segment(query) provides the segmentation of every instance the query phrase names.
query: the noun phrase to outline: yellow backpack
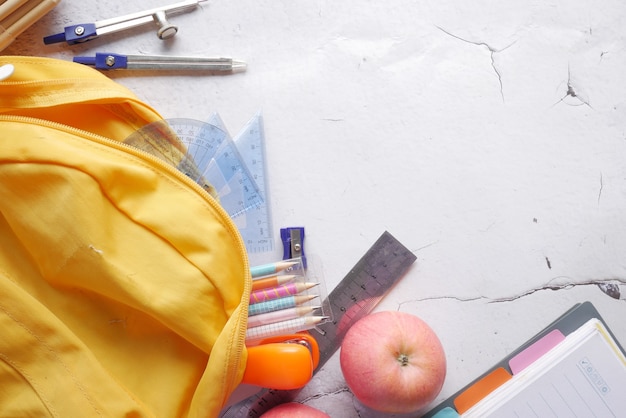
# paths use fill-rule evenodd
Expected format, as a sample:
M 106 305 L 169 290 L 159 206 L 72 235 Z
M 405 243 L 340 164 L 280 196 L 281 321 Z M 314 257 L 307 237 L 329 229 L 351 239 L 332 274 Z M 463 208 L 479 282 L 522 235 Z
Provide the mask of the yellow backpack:
M 246 364 L 245 331 L 251 282 L 246 251 L 236 227 L 218 203 L 190 179 L 163 161 L 121 143 L 134 131 L 161 118 L 155 110 L 138 100 L 130 91 L 88 67 L 54 59 L 9 56 L 0 58 L 0 66 L 9 63 L 16 67 L 13 76 L 0 83 L 0 363 L 0 416 L 109 417 L 178 416 L 215 417 L 241 380 Z

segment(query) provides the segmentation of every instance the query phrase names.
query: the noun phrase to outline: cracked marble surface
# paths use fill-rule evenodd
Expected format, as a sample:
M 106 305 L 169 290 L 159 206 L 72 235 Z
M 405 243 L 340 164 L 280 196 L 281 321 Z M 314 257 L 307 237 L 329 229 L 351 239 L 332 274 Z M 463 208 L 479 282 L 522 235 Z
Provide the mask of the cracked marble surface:
M 233 134 L 260 109 L 264 113 L 270 198 L 275 228 L 304 225 L 307 231 L 305 250 L 322 260 L 327 289 L 332 289 L 385 229 L 418 255 L 416 264 L 376 309 L 408 311 L 425 319 L 439 335 L 447 352 L 448 374 L 437 404 L 513 350 L 578 301 L 592 300 L 622 344 L 626 344 L 626 157 L 626 7 L 623 1 L 562 0 L 503 2 L 445 0 L 416 2 L 243 0 L 237 3 L 208 0 L 199 10 L 171 18 L 181 28 L 173 41 L 159 42 L 151 28 L 140 28 L 80 45 L 43 45 L 41 39 L 70 24 L 107 18 L 154 7 L 168 1 L 65 1 L 5 50 L 5 54 L 43 55 L 65 59 L 101 51 L 134 54 L 223 55 L 248 61 L 247 73 L 215 77 L 119 72 L 108 74 L 168 117 L 184 117 L 206 120 L 217 110 Z M 299 395 L 297 399 L 339 418 L 381 416 L 360 405 L 345 387 L 336 355 Z M 269 259 L 283 255 L 279 248 Z

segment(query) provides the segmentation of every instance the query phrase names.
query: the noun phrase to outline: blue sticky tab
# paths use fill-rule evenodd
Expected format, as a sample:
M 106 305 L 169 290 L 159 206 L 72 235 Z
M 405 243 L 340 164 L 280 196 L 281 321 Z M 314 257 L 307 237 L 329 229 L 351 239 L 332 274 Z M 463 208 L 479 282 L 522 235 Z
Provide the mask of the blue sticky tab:
M 432 418 L 457 418 L 461 416 L 451 407 L 446 407 L 436 413 Z

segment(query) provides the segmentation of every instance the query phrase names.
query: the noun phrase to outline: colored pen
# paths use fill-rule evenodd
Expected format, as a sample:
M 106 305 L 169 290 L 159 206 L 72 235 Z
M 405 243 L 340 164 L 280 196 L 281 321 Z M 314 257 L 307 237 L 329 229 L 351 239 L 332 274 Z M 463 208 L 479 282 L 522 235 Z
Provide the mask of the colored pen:
M 250 296 L 249 303 L 252 304 L 280 298 L 298 294 L 319 284 L 320 283 L 310 283 L 307 282 L 303 283 L 290 283 L 272 288 L 264 289 L 260 289 L 252 292 Z
M 253 316 L 275 311 L 292 308 L 312 300 L 318 297 L 318 295 L 299 295 L 295 296 L 292 296 L 249 305 L 248 315 Z
M 306 316 L 298 318 L 267 325 L 263 325 L 252 328 L 248 328 L 246 335 L 248 341 L 257 339 L 270 337 L 280 335 L 290 334 L 309 329 L 329 318 L 326 316 Z
M 275 275 L 277 276 L 272 276 L 260 278 L 253 280 L 252 285 L 252 291 L 269 288 L 276 287 L 290 282 L 294 280 L 297 276 L 293 275 Z
M 301 317 L 311 313 L 320 308 L 319 306 L 298 306 L 293 308 L 285 309 L 263 314 L 254 316 L 248 318 L 248 328 L 251 328 L 275 323 L 292 319 Z
M 251 270 L 251 274 L 253 278 L 277 273 L 284 270 L 297 264 L 298 262 L 293 261 L 289 262 L 280 261 L 280 262 L 271 263 L 252 267 Z

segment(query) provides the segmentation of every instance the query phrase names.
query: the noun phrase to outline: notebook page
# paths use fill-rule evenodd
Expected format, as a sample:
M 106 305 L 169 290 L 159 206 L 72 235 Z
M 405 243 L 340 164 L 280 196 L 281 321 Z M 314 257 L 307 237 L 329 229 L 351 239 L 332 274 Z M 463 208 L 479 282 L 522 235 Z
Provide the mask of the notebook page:
M 626 410 L 626 397 L 624 393 L 626 386 L 626 359 L 614 344 L 600 321 L 594 319 L 585 324 L 535 363 L 515 376 L 511 380 L 466 412 L 462 417 L 487 417 L 491 416 L 500 418 L 541 417 L 556 417 L 560 418 L 575 417 L 623 417 Z

